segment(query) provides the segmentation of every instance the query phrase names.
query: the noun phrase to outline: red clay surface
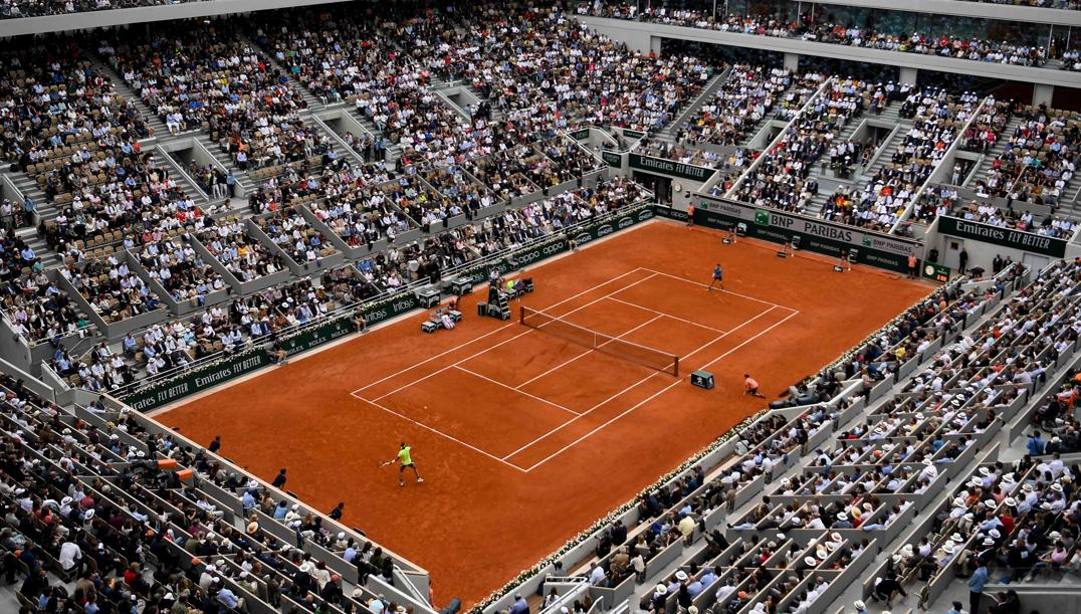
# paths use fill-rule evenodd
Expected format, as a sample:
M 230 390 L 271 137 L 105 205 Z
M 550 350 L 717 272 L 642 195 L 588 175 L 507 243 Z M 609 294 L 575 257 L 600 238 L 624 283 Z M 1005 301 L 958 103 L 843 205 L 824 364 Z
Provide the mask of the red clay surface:
M 930 286 L 866 267 L 839 274 L 826 259 L 801 254 L 792 259 L 777 259 L 773 246 L 746 240 L 722 246 L 718 233 L 657 220 L 530 271 L 538 289 L 521 303 L 612 336 L 681 356 L 680 379 L 510 322 L 476 316 L 475 302 L 487 293 L 479 290 L 462 302 L 465 319 L 455 330 L 428 335 L 418 331 L 425 315 L 418 315 L 277 368 L 156 416 L 200 443 L 221 434 L 224 454 L 267 480 L 287 466 L 289 489 L 324 512 L 344 500 L 346 522 L 430 571 L 437 604 L 458 596 L 467 608 L 546 555 L 766 404 L 742 394 L 742 373 L 752 372 L 770 398 L 825 365 L 930 291 Z M 398 488 L 396 468 L 376 469 L 378 462 L 392 458 L 402 440 L 409 441 L 425 483 Z M 709 392 L 689 386 L 686 375 L 701 367 L 714 372 L 718 386 Z M 712 269 L 719 259 L 725 266 L 727 292 L 706 292 Z

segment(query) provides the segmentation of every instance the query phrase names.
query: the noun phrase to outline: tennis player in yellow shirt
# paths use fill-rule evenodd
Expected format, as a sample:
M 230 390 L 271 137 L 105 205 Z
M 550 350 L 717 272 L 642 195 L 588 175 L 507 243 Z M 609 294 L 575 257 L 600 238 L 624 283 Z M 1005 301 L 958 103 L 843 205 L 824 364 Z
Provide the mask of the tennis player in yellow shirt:
M 396 458 L 389 461 L 385 464 L 390 464 L 396 461 L 399 463 L 399 486 L 404 487 L 405 483 L 403 478 L 405 470 L 408 468 L 412 470 L 416 479 L 416 483 L 420 484 L 424 482 L 423 478 L 419 474 L 411 455 L 411 447 L 404 442 L 402 442 Z

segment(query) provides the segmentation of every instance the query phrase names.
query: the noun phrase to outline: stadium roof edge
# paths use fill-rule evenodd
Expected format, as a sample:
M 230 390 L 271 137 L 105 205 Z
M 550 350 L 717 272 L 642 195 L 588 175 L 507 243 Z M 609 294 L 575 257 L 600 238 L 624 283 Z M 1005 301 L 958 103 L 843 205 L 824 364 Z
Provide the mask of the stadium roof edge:
M 152 22 L 227 15 L 303 6 L 344 2 L 349 0 L 195 0 L 176 4 L 81 12 L 69 14 L 0 19 L 0 38 L 9 38 L 18 36 L 86 30 Z

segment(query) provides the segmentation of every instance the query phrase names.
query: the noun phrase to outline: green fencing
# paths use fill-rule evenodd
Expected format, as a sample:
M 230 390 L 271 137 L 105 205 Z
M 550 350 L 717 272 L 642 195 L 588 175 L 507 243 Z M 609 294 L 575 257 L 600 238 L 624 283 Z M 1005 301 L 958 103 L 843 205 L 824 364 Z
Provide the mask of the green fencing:
M 377 302 L 365 304 L 363 310 L 364 317 L 367 325 L 370 326 L 398 316 L 405 313 L 421 307 L 419 301 L 414 294 L 407 292 Z
M 280 348 L 290 355 L 302 352 L 324 344 L 355 331 L 352 319 L 347 317 L 340 317 L 316 326 L 301 330 L 297 334 L 281 339 Z

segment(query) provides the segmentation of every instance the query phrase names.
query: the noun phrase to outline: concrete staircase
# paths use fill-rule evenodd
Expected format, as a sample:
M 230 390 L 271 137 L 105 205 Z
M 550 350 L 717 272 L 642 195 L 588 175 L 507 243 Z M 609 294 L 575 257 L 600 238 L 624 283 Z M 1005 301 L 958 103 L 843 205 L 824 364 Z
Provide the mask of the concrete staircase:
M 35 205 L 35 209 L 42 219 L 49 220 L 55 218 L 57 214 L 55 205 L 47 199 L 35 180 L 22 171 L 9 171 L 8 175 L 12 182 L 21 194 L 25 197 L 29 196 Z
M 223 152 L 217 143 L 213 142 L 209 136 L 201 131 L 194 135 L 194 138 L 223 166 L 227 169 L 231 170 L 236 178 L 239 185 L 248 193 L 256 189 L 255 183 L 248 177 L 247 173 L 235 168 L 230 157 Z
M 330 138 L 331 148 L 336 155 L 337 159 L 342 160 L 350 161 L 355 163 L 364 164 L 365 162 L 362 156 L 341 142 L 329 127 L 325 127 L 325 124 L 316 123 L 311 116 L 305 121 L 311 124 L 313 128 L 319 132 L 327 134 Z
M 53 267 L 62 263 L 59 254 L 53 250 L 37 232 L 36 228 L 32 228 L 28 227 L 17 230 L 16 235 L 27 243 L 41 260 L 45 267 Z
M 825 204 L 828 200 L 839 187 L 846 186 L 854 191 L 858 187 L 852 181 L 823 176 L 820 170 L 819 166 L 811 173 L 811 177 L 819 182 L 818 193 L 806 204 L 804 214 L 812 216 L 819 217 Z
M 988 173 L 991 169 L 994 162 L 1004 151 L 1009 139 L 1013 134 L 1015 129 L 1021 124 L 1023 120 L 1021 116 L 1013 116 L 1006 125 L 993 148 L 983 155 L 983 158 L 975 172 L 969 174 L 968 179 L 963 183 L 964 187 L 975 187 L 977 181 L 981 178 L 986 178 Z
M 673 142 L 675 135 L 686 122 L 708 101 L 714 96 L 731 74 L 733 68 L 729 67 L 710 78 L 700 93 L 681 109 L 677 116 L 654 136 L 660 141 Z
M 137 109 L 151 131 L 151 136 L 162 140 L 170 136 L 165 124 L 158 114 L 143 102 L 137 92 L 134 91 L 108 63 L 94 54 L 88 54 L 90 60 L 98 71 L 109 77 L 117 91 L 127 100 L 131 101 Z
M 893 133 L 888 140 L 888 141 L 881 145 L 870 165 L 859 174 L 859 177 L 864 180 L 874 176 L 881 168 L 891 163 L 894 155 L 903 145 L 905 136 L 912 124 L 901 124 L 900 129 Z
M 1060 199 L 1057 214 L 1061 216 L 1077 219 L 1081 219 L 1081 182 L 1075 177 L 1065 190 L 1065 195 Z
M 481 92 L 475 89 L 472 85 L 465 82 L 460 83 L 460 85 L 467 90 L 480 101 L 488 101 L 491 105 L 491 114 L 490 112 L 491 121 L 498 122 L 502 120 L 505 116 L 504 112 L 496 104 L 491 104 L 485 96 L 483 96 Z
M 805 214 L 819 216 L 824 205 L 832 194 L 841 186 L 852 188 L 858 187 L 861 181 L 859 172 L 850 178 L 844 179 L 834 177 L 832 173 L 827 173 L 829 161 L 828 157 L 824 155 L 814 165 L 810 174 L 810 178 L 818 182 L 818 192 L 808 203 L 805 208 Z M 863 115 L 848 122 L 837 134 L 835 141 L 839 143 L 851 139 L 862 123 L 869 116 Z
M 45 221 L 56 219 L 59 212 L 55 204 L 47 199 L 38 186 L 37 182 L 23 172 L 8 171 L 7 174 L 22 196 L 28 196 L 33 200 L 36 212 L 40 220 Z M 52 266 L 60 263 L 60 259 L 57 253 L 51 249 L 42 237 L 38 233 L 35 226 L 16 229 L 16 235 L 27 243 L 42 260 L 46 266 Z
M 370 120 L 365 115 L 354 108 L 350 108 L 348 112 L 357 121 L 370 133 L 377 136 L 384 136 L 381 130 Z M 388 164 L 393 164 L 402 157 L 403 150 L 400 145 L 393 143 L 388 143 L 386 160 Z
M 202 192 L 183 175 L 175 170 L 182 165 L 174 159 L 168 159 L 168 154 L 160 149 L 156 148 L 151 153 L 151 165 L 164 169 L 168 172 L 169 176 L 182 190 L 188 197 L 199 203 L 203 203 L 207 201 Z

